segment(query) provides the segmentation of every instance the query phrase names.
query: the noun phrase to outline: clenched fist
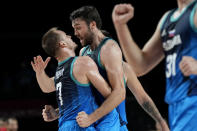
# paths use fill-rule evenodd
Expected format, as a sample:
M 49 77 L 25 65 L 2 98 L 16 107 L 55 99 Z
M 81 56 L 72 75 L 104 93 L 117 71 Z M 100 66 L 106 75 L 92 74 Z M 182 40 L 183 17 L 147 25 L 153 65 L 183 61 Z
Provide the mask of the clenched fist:
M 112 17 L 114 24 L 126 24 L 129 20 L 133 18 L 134 14 L 134 9 L 131 4 L 119 4 L 115 6 L 112 13 Z

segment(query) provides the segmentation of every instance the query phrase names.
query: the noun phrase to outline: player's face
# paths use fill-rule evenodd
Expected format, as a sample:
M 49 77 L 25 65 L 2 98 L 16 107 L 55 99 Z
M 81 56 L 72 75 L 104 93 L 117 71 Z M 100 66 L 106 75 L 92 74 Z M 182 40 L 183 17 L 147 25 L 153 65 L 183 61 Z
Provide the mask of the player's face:
M 74 29 L 75 34 L 80 40 L 81 45 L 83 46 L 90 45 L 93 41 L 93 33 L 90 29 L 86 22 L 83 20 L 79 18 L 76 19 L 72 21 L 72 25 Z
M 75 50 L 77 46 L 78 45 L 74 42 L 73 41 L 70 35 L 69 35 L 62 31 L 60 31 L 61 34 L 64 39 L 65 43 L 67 43 L 69 49 L 70 47 L 71 50 Z

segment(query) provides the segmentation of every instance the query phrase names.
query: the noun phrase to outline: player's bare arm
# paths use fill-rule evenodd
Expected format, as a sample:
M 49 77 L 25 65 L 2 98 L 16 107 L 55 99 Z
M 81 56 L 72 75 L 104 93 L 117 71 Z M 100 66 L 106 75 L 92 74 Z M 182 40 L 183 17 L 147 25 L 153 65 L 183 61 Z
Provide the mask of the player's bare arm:
M 78 59 L 78 61 L 76 61 L 76 65 L 78 64 L 79 66 L 75 66 L 74 69 L 74 74 L 78 72 L 79 70 L 83 70 L 82 72 L 85 74 L 87 81 L 94 85 L 94 86 L 107 100 L 107 97 L 109 97 L 111 93 L 111 88 L 100 74 L 98 70 L 98 68 L 96 64 L 91 58 L 87 56 L 83 56 Z M 77 123 L 78 121 L 79 126 L 83 127 L 87 127 L 96 121 L 101 118 L 105 115 L 111 111 L 103 111 L 102 113 L 103 107 L 104 106 L 102 106 L 97 109 L 91 114 L 89 115 L 85 113 L 87 112 L 79 112 L 77 118 L 76 116 Z M 79 74 L 78 76 L 80 76 Z
M 105 98 L 109 96 L 111 93 L 111 88 L 100 74 L 98 70 L 98 68 L 95 62 L 88 56 L 81 56 L 83 57 L 78 57 L 78 58 L 74 64 L 73 70 L 73 74 L 78 81 L 82 83 L 89 83 L 93 84 L 93 85 Z
M 112 90 L 112 92 L 98 109 L 94 112 L 88 116 L 85 112 L 82 112 L 78 114 L 77 119 L 78 124 L 82 127 L 86 127 L 88 125 L 86 124 L 85 124 L 87 121 L 84 122 L 84 119 L 82 120 L 81 121 L 82 117 L 88 119 L 88 117 L 94 122 L 96 121 L 111 111 L 119 105 L 125 98 L 125 90 L 123 78 L 122 60 L 122 56 L 121 51 L 117 44 L 113 40 L 109 40 L 106 44 L 101 50 L 101 62 L 105 68 L 109 79 Z
M 127 61 L 133 68 L 137 75 L 137 76 L 141 76 L 145 74 L 155 67 L 164 57 L 164 53 L 163 52 L 161 39 L 160 34 L 160 24 L 158 24 L 158 26 L 155 32 L 151 38 L 145 45 L 143 49 L 140 49 L 137 45 L 133 39 L 128 27 L 127 24 L 128 21 L 133 18 L 134 14 L 134 8 L 129 4 L 121 4 L 115 6 L 113 11 L 112 16 L 114 24 L 117 34 L 119 41 L 125 57 Z
M 159 112 L 156 106 L 152 100 L 145 91 L 137 78 L 134 72 L 130 66 L 129 64 L 125 63 L 124 62 L 123 67 L 125 75 L 127 78 L 127 85 L 130 90 L 133 94 L 140 105 L 154 120 L 160 124 L 161 128 L 165 131 L 169 131 L 167 124 Z
M 31 66 L 32 64 L 33 69 L 36 73 L 36 77 L 39 85 L 41 89 L 44 93 L 49 93 L 55 91 L 55 87 L 53 77 L 51 78 L 49 78 L 45 72 L 45 69 L 47 65 L 50 60 L 50 57 L 48 57 L 44 62 L 41 56 L 37 56 L 36 58 L 35 56 L 33 61 L 31 61 Z

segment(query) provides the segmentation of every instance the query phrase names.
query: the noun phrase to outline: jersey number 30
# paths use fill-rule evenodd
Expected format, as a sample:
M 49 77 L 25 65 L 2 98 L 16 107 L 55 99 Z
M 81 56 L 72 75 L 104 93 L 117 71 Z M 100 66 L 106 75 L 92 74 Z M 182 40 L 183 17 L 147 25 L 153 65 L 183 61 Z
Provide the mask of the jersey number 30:
M 176 74 L 176 58 L 177 54 L 175 53 L 171 55 L 169 55 L 167 56 L 166 61 L 166 77 L 168 78 L 172 76 L 175 76 Z

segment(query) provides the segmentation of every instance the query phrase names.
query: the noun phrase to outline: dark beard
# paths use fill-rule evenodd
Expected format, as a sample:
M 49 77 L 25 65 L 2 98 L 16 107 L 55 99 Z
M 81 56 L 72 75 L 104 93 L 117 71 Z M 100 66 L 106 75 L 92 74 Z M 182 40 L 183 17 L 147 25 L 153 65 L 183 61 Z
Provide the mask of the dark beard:
M 86 39 L 84 39 L 84 44 L 85 46 L 90 45 L 93 43 L 93 39 L 94 35 L 90 29 L 89 27 L 88 29 L 88 33 L 86 35 Z
M 90 45 L 93 43 L 93 39 L 86 39 L 85 38 L 84 43 L 85 46 Z

